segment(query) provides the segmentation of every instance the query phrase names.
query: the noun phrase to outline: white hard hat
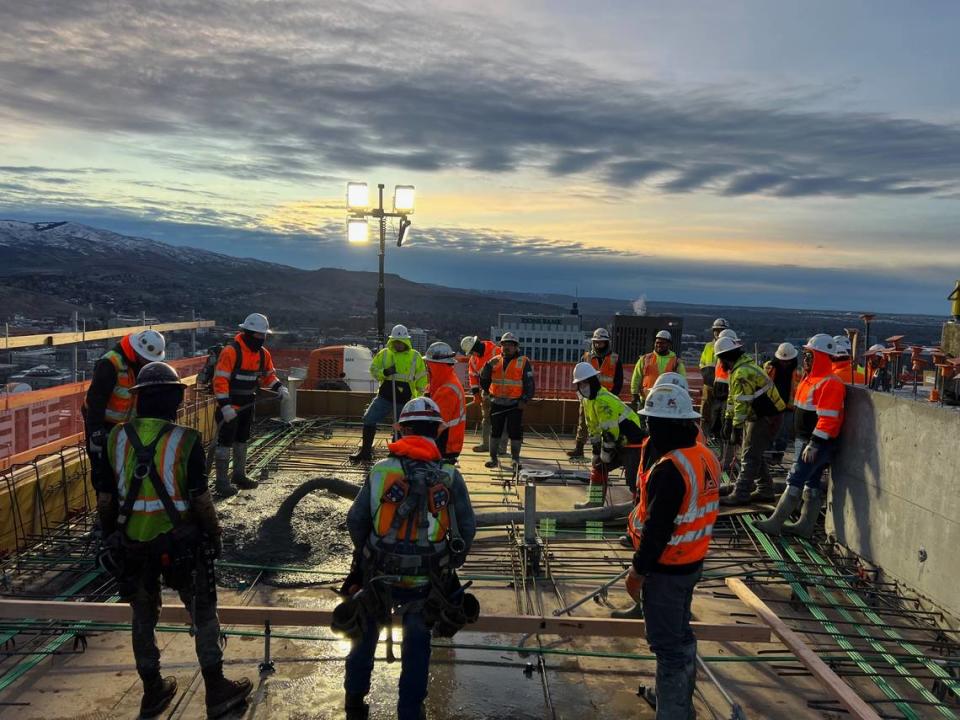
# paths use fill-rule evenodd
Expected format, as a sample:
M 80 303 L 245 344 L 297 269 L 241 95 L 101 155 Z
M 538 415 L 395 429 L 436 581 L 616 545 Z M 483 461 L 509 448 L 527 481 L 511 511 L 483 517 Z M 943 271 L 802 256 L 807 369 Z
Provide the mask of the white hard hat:
M 425 354 L 424 359 L 429 362 L 452 365 L 456 364 L 456 356 L 449 344 L 442 342 L 435 342 L 428 347 Z
M 407 327 L 401 324 L 397 324 L 392 328 L 389 339 L 394 340 L 407 340 L 411 338 Z
M 833 356 L 837 355 L 836 343 L 832 337 L 824 333 L 820 333 L 811 337 L 804 346 L 804 349 L 820 352 Z
M 398 420 L 399 425 L 418 421 L 440 423 L 443 421 L 439 406 L 432 399 L 425 397 L 419 397 L 408 401 L 404 406 Z
M 834 342 L 837 349 L 836 351 L 838 355 L 849 355 L 852 350 L 852 345 L 848 337 L 841 335 L 833 337 Z
M 723 329 L 719 335 L 719 338 L 731 338 L 735 340 L 739 339 L 737 334 L 734 330 L 730 329 Z
M 517 338 L 513 333 L 508 331 L 503 334 L 500 339 L 501 344 L 508 342 L 514 343 L 519 345 L 519 342 Z
M 576 364 L 573 373 L 573 384 L 575 385 L 592 377 L 599 375 L 599 371 L 590 363 L 586 362 L 580 362 Z
M 714 320 L 712 325 L 712 329 L 721 329 L 721 330 L 729 328 L 729 324 L 727 320 L 723 318 L 718 318 Z
M 668 341 L 672 341 L 672 337 L 670 332 L 666 330 L 662 330 L 656 333 L 656 339 L 664 339 Z
M 731 337 L 720 336 L 714 344 L 714 353 L 718 356 L 738 348 L 742 348 L 742 342 L 738 339 Z
M 660 375 L 656 380 L 653 387 L 657 387 L 663 385 L 674 385 L 683 388 L 684 390 L 689 391 L 689 385 L 685 376 L 675 372 L 667 372 Z
M 251 313 L 246 318 L 239 326 L 242 329 L 257 333 L 266 334 L 272 334 L 269 328 L 269 322 L 265 315 L 258 313 Z
M 866 355 L 871 355 L 880 354 L 887 348 L 882 344 L 875 344 L 870 347 L 866 353 Z
M 165 340 L 162 334 L 155 330 L 147 329 L 135 333 L 130 336 L 130 344 L 136 354 L 148 362 L 154 362 L 163 361 L 165 357 Z
M 794 345 L 788 342 L 784 342 L 779 345 L 775 353 L 775 357 L 778 359 L 787 361 L 795 358 L 798 356 L 798 352 Z
M 478 341 L 478 336 L 474 335 L 475 336 L 467 336 L 462 339 L 460 345 L 461 349 L 464 354 L 469 354 Z
M 695 419 L 700 417 L 700 413 L 694 410 L 692 400 L 688 392 L 677 385 L 667 384 L 651 389 L 646 398 L 644 406 L 640 413 L 645 416 L 680 420 L 687 419 Z
M 610 341 L 610 335 L 609 331 L 605 328 L 597 328 L 594 332 L 592 336 L 592 341 Z

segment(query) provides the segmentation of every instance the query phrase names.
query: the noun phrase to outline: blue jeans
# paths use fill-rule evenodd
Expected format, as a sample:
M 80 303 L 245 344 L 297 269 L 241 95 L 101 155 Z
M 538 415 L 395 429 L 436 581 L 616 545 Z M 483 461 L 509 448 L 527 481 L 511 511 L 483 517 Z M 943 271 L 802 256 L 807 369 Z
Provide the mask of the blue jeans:
M 656 679 L 656 691 L 657 697 L 656 720 L 688 720 L 694 716 L 692 699 L 695 688 L 697 643 L 690 625 L 692 600 L 694 588 L 701 575 L 699 570 L 685 575 L 672 575 L 653 572 L 646 576 L 642 591 L 642 600 L 648 645 L 657 658 Z
M 393 405 L 392 401 L 376 396 L 366 409 L 362 421 L 363 425 L 370 426 L 375 426 L 383 421 L 386 417 L 393 415 Z M 397 415 L 402 408 L 398 406 Z
M 787 478 L 787 485 L 799 488 L 806 486 L 812 489 L 821 490 L 821 479 L 824 471 L 831 462 L 836 451 L 836 440 L 820 441 L 816 458 L 813 463 L 807 463 L 802 460 L 802 452 L 807 442 L 798 438 L 795 442 L 795 460 Z
M 429 664 L 431 653 L 431 631 L 426 627 L 421 609 L 402 613 L 401 667 L 397 713 L 398 720 L 419 720 L 421 706 L 427 695 Z M 369 691 L 380 627 L 371 620 L 360 640 L 354 642 L 346 660 L 344 687 L 346 694 L 365 696 Z M 394 588 L 393 593 L 394 604 L 400 604 L 425 598 L 427 589 L 419 590 Z

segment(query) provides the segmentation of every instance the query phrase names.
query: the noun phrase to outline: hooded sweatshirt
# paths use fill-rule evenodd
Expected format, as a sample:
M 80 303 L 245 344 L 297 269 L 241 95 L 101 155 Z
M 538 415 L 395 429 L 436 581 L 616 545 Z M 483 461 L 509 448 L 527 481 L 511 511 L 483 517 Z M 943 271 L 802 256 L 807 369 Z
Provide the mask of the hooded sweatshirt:
M 394 400 L 394 387 L 396 391 L 396 404 L 399 409 L 409 400 L 423 395 L 427 388 L 428 382 L 426 366 L 419 352 L 413 349 L 409 338 L 395 338 L 391 336 L 388 340 L 387 346 L 380 350 L 371 362 L 370 370 L 371 376 L 379 383 L 378 397 L 391 402 Z M 390 347 L 397 339 L 407 347 L 403 352 L 397 353 Z M 389 375 L 384 373 L 391 370 L 396 371 Z
M 824 442 L 834 439 L 839 435 L 844 419 L 845 384 L 833 373 L 832 358 L 825 353 L 813 350 L 813 363 L 810 371 L 798 384 L 795 397 L 795 431 L 798 439 L 814 442 Z
M 443 422 L 438 433 L 437 444 L 443 456 L 458 454 L 462 451 L 466 426 L 466 417 L 465 394 L 461 383 L 454 370 L 454 366 L 441 363 L 429 362 L 429 395 L 439 406 Z

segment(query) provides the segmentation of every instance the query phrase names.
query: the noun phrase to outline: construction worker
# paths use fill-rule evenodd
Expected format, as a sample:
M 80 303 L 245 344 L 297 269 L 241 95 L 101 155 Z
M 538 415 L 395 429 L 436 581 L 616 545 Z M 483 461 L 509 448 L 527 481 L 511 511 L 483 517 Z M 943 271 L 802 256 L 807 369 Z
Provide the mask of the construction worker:
M 872 390 L 881 390 L 887 392 L 890 390 L 891 381 L 889 373 L 887 369 L 888 362 L 887 357 L 884 353 L 885 347 L 883 344 L 875 344 L 869 348 L 865 354 L 867 365 L 865 373 L 865 377 L 866 385 Z
M 394 609 L 402 616 L 403 630 L 401 667 L 396 718 L 400 720 L 419 720 L 426 717 L 422 704 L 427 695 L 431 632 L 448 638 L 479 612 L 474 598 L 462 592 L 454 570 L 464 563 L 476 531 L 475 517 L 465 481 L 454 465 L 443 462 L 435 440 L 442 421 L 439 407 L 429 398 L 417 398 L 406 403 L 399 418 L 400 438 L 388 445 L 389 456 L 374 465 L 348 513 L 347 524 L 357 560 L 344 589 L 352 597 L 334 611 L 333 629 L 346 631 L 354 639 L 347 659 L 344 685 L 346 720 L 366 720 L 370 712 L 364 698 L 369 692 L 378 637 Z
M 622 466 L 624 470 L 627 486 L 635 492 L 640 458 L 640 445 L 644 437 L 639 418 L 634 410 L 629 407 L 617 396 L 602 386 L 600 371 L 589 362 L 580 362 L 575 366 L 572 381 L 580 398 L 581 412 L 585 418 L 593 452 L 588 501 L 574 505 L 578 509 L 602 506 L 606 499 L 610 471 Z
M 481 414 L 481 443 L 473 447 L 473 452 L 489 452 L 489 442 L 491 427 L 489 398 L 483 398 L 479 380 L 480 372 L 490 359 L 501 352 L 499 347 L 491 340 L 481 340 L 475 335 L 464 337 L 461 342 L 461 350 L 468 358 L 468 380 L 473 403 L 480 406 Z M 500 448 L 501 453 L 506 450 L 505 445 Z
M 798 352 L 794 345 L 788 342 L 780 343 L 775 353 L 774 359 L 764 364 L 764 369 L 773 382 L 786 406 L 780 428 L 772 444 L 776 462 L 780 462 L 793 433 L 794 399 L 796 388 L 802 376 L 799 366 Z
M 844 418 L 845 384 L 833 373 L 832 366 L 837 349 L 833 338 L 823 333 L 812 336 L 804 348 L 811 356 L 810 370 L 798 385 L 795 398 L 796 459 L 787 477 L 787 486 L 773 514 L 768 518 L 754 524 L 768 534 L 778 534 L 782 531 L 808 538 L 812 536 L 819 514 L 823 495 L 821 483 L 822 474 L 833 458 Z M 787 521 L 801 503 L 801 495 L 803 504 L 799 521 L 795 523 Z
M 505 428 L 510 440 L 510 451 L 515 471 L 519 467 L 522 442 L 522 415 L 526 404 L 532 400 L 536 388 L 532 364 L 527 357 L 519 354 L 519 341 L 513 333 L 505 332 L 501 338 L 501 355 L 493 357 L 483 368 L 480 375 L 481 390 L 490 397 L 491 409 L 491 421 L 490 460 L 485 463 L 485 467 L 492 468 L 498 465 L 499 444 Z
M 598 376 L 601 386 L 616 396 L 620 394 L 623 384 L 623 366 L 618 354 L 612 352 L 610 334 L 606 328 L 597 328 L 592 335 L 590 350 L 584 352 L 582 361 L 588 363 L 598 371 Z M 588 436 L 588 431 L 584 409 L 584 405 L 581 401 L 579 412 L 577 431 L 574 449 L 567 452 L 568 458 L 584 458 L 584 449 Z
M 259 313 L 252 313 L 238 326 L 240 331 L 223 349 L 218 358 L 213 380 L 214 395 L 219 406 L 216 417 L 220 423 L 215 454 L 216 492 L 222 497 L 232 496 L 240 489 L 254 489 L 259 483 L 245 475 L 247 447 L 255 417 L 255 399 L 258 388 L 268 389 L 279 395 L 281 401 L 290 394 L 276 374 L 270 352 L 264 346 L 267 335 L 272 334 L 267 317 Z M 232 455 L 232 475 L 227 474 Z
M 741 341 L 729 338 L 719 338 L 715 347 L 717 357 L 721 364 L 730 374 L 730 393 L 724 418 L 724 436 L 733 445 L 741 444 L 740 471 L 734 488 L 720 500 L 722 505 L 741 505 L 753 502 L 767 502 L 775 499 L 772 477 L 765 456 L 778 432 L 786 406 L 773 382 L 752 357 L 744 352 Z
M 701 404 L 701 418 L 710 418 L 713 398 L 713 388 L 715 377 L 716 359 L 713 346 L 723 330 L 729 329 L 729 322 L 723 318 L 716 318 L 711 325 L 713 340 L 706 343 L 700 357 L 699 365 L 703 381 Z
M 378 392 L 365 411 L 362 422 L 362 445 L 349 459 L 353 464 L 373 462 L 372 449 L 378 423 L 391 414 L 396 422 L 399 410 L 410 400 L 421 396 L 425 393 L 428 383 L 427 369 L 419 352 L 413 349 L 408 329 L 403 325 L 397 324 L 392 329 L 386 346 L 375 355 L 370 366 L 371 376 L 379 383 Z
M 634 367 L 631 379 L 631 392 L 635 409 L 642 406 L 643 399 L 652 388 L 658 376 L 666 372 L 676 372 L 685 376 L 686 372 L 684 364 L 671 349 L 672 337 L 669 331 L 661 330 L 656 334 L 653 352 L 648 353 L 639 358 Z
M 161 585 L 177 590 L 191 618 L 196 651 L 206 689 L 206 707 L 209 718 L 220 717 L 243 703 L 253 687 L 247 678 L 235 682 L 224 677 L 217 606 L 214 561 L 222 552 L 221 529 L 208 486 L 200 432 L 174 423 L 186 389 L 175 370 L 163 362 L 153 362 L 143 366 L 132 389 L 136 404 L 136 418 L 113 428 L 107 439 L 105 465 L 114 485 L 98 489 L 97 508 L 105 539 L 97 562 L 118 580 L 120 596 L 132 607 L 132 643 L 137 671 L 144 685 L 139 718 L 155 718 L 162 714 L 177 694 L 176 678 L 162 677 L 155 631 L 161 609 Z
M 865 382 L 865 373 L 863 366 L 858 366 L 854 369 L 853 361 L 851 356 L 852 352 L 852 345 L 850 340 L 847 336 L 839 335 L 833 337 L 834 342 L 838 353 L 833 363 L 833 371 L 843 382 L 863 385 Z
M 466 412 L 465 393 L 462 385 L 454 370 L 456 355 L 448 344 L 443 342 L 435 342 L 426 350 L 425 359 L 429 377 L 428 395 L 440 408 L 442 420 L 437 437 L 437 444 L 445 461 L 455 464 L 462 450 L 466 426 Z
M 708 429 L 708 433 L 712 438 L 722 437 L 722 426 L 729 397 L 729 373 L 717 359 L 713 371 L 714 380 L 711 395 L 710 417 L 704 416 L 702 423 L 706 422 Z M 736 341 L 740 340 L 737 334 L 733 329 L 727 328 L 720 331 L 717 339 L 724 337 L 729 337 Z M 728 463 L 722 457 L 721 463 L 725 468 Z M 714 358 L 715 356 L 715 342 L 714 344 Z
M 647 642 L 657 658 L 656 681 L 656 718 L 684 720 L 695 716 L 692 704 L 697 672 L 697 642 L 690 626 L 692 598 L 712 536 L 712 530 L 718 514 L 718 493 L 721 471 L 717 459 L 709 449 L 698 443 L 695 422 L 700 416 L 694 409 L 689 394 L 680 387 L 670 384 L 651 389 L 641 412 L 646 418 L 651 442 L 661 454 L 639 489 L 640 498 L 630 526 L 639 540 L 625 584 L 629 596 L 642 606 Z
M 136 376 L 140 369 L 149 362 L 162 361 L 165 356 L 165 339 L 161 333 L 148 329 L 125 336 L 96 362 L 81 411 L 84 421 L 87 450 L 91 463 L 91 485 L 98 491 L 102 482 L 111 484 L 111 476 L 101 477 L 101 471 L 105 468 L 102 458 L 107 436 L 113 427 L 129 420 L 136 414 L 131 389 L 136 383 Z

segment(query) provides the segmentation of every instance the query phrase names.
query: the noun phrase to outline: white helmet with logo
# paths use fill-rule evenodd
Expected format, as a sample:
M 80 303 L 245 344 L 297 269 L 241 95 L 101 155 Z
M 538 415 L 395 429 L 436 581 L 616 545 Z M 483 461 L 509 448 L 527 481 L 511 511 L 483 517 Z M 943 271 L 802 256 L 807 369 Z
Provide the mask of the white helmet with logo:
M 656 339 L 663 339 L 668 341 L 672 341 L 672 336 L 670 332 L 666 330 L 662 330 L 656 333 Z
M 432 399 L 425 397 L 419 397 L 408 401 L 404 406 L 397 422 L 402 425 L 408 423 L 420 421 L 425 422 L 442 423 L 442 416 L 438 405 Z
M 135 333 L 130 336 L 130 342 L 131 346 L 137 355 L 148 362 L 154 362 L 163 361 L 165 357 L 165 340 L 162 334 L 155 330 L 147 329 Z
M 721 336 L 714 344 L 714 351 L 717 356 L 742 347 L 742 343 L 739 339 Z
M 643 416 L 680 420 L 700 418 L 700 414 L 693 407 L 692 399 L 687 391 L 677 385 L 666 384 L 651 389 L 645 400 L 644 407 L 640 412 Z
M 837 355 L 849 355 L 852 351 L 852 345 L 848 337 L 841 335 L 832 337 L 836 348 Z
M 810 338 L 804 346 L 804 349 L 824 353 L 831 356 L 836 356 L 837 352 L 836 343 L 832 337 L 824 333 L 818 333 Z
M 469 354 L 478 341 L 478 336 L 474 335 L 475 336 L 467 336 L 462 339 L 460 345 L 461 349 L 464 354 Z
M 788 342 L 784 342 L 779 345 L 775 353 L 775 358 L 786 361 L 792 360 L 798 356 L 798 352 L 794 345 Z
M 239 326 L 242 329 L 252 332 L 264 334 L 272 334 L 269 325 L 268 319 L 265 315 L 258 313 L 251 313 L 246 318 Z
M 573 378 L 572 383 L 576 385 L 587 380 L 592 377 L 599 375 L 599 371 L 591 364 L 587 362 L 580 362 L 576 364 L 573 373 Z
M 519 345 L 519 341 L 514 333 L 507 331 L 501 336 L 500 341 L 501 345 L 508 342 L 513 343 Z
M 730 328 L 728 321 L 723 318 L 718 318 L 714 320 L 712 325 L 712 329 L 718 329 L 722 330 Z
M 394 340 L 408 340 L 411 338 L 407 327 L 401 324 L 397 324 L 392 328 L 389 339 Z
M 658 387 L 662 385 L 674 385 L 680 387 L 689 392 L 689 385 L 687 379 L 681 374 L 674 372 L 667 372 L 660 375 L 656 380 L 653 387 Z
M 599 341 L 602 342 L 604 341 L 609 342 L 611 338 L 609 331 L 605 328 L 597 328 L 593 333 L 592 337 L 592 341 L 595 342 Z
M 446 342 L 435 342 L 428 347 L 424 357 L 425 361 L 442 364 L 456 365 L 456 356 L 451 347 Z
M 865 354 L 869 356 L 870 355 L 882 354 L 886 347 L 882 344 L 873 344 L 868 350 Z

